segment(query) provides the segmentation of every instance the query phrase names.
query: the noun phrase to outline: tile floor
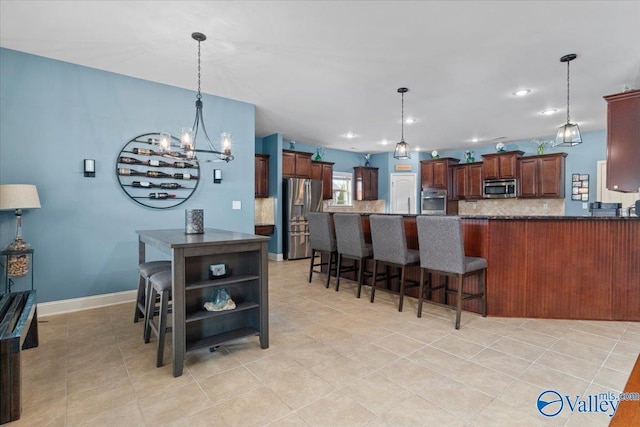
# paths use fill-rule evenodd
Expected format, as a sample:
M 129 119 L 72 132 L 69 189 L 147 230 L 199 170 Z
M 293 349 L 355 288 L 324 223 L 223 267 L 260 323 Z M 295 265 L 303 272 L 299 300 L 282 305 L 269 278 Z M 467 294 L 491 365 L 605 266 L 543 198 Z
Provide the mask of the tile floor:
M 324 277 L 316 274 L 311 284 L 306 282 L 308 261 L 270 262 L 270 349 L 261 350 L 257 338 L 242 340 L 211 353 L 207 350 L 189 355 L 182 377 L 173 378 L 169 347 L 163 368 L 155 368 L 155 341 L 145 345 L 142 340 L 142 323 L 132 324 L 133 303 L 43 318 L 39 319 L 40 347 L 23 352 L 23 416 L 9 426 L 283 426 L 560 426 L 606 426 L 610 419 L 607 414 L 571 412 L 566 406 L 556 417 L 546 418 L 536 410 L 537 396 L 549 388 L 573 397 L 622 390 L 640 350 L 640 323 L 496 318 L 484 318 L 472 313 L 463 313 L 461 331 L 454 330 L 454 311 L 428 304 L 421 320 L 416 317 L 417 300 L 406 298 L 404 312 L 398 313 L 396 296 L 378 291 L 374 305 L 368 301 L 368 287 L 357 300 L 353 283 L 343 281 L 339 292 L 324 287 Z

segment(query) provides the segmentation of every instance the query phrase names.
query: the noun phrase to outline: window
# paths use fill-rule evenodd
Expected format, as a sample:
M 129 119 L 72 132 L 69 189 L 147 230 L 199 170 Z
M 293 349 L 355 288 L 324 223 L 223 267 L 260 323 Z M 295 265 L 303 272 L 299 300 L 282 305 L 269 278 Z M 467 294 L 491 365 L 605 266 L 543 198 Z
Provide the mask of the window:
M 332 189 L 333 191 L 332 206 L 352 206 L 352 173 L 344 172 L 333 172 L 332 181 Z

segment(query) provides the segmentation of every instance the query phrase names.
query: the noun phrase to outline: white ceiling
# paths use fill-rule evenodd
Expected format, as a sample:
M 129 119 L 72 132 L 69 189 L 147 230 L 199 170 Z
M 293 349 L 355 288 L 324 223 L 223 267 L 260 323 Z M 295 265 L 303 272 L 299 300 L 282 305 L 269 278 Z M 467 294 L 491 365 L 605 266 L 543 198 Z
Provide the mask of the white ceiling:
M 209 37 L 202 45 L 202 92 L 256 104 L 256 136 L 281 132 L 286 140 L 360 152 L 390 151 L 401 136 L 401 99 L 396 89 L 405 85 L 405 117 L 414 117 L 417 121 L 404 127 L 405 140 L 414 148 L 425 150 L 473 147 L 472 138 L 477 137 L 481 146 L 503 136 L 505 141 L 547 137 L 566 121 L 566 65 L 558 60 L 567 53 L 579 55 L 571 64 L 571 118 L 583 131 L 606 129 L 606 104 L 602 96 L 623 91 L 625 87 L 640 88 L 640 1 L 278 1 L 0 1 L 0 46 L 189 89 L 196 90 L 197 43 L 190 36 L 196 30 Z M 533 89 L 527 97 L 517 98 L 511 93 L 520 88 Z M 559 109 L 552 117 L 539 114 L 546 108 Z M 349 140 L 342 135 L 352 131 L 359 136 Z

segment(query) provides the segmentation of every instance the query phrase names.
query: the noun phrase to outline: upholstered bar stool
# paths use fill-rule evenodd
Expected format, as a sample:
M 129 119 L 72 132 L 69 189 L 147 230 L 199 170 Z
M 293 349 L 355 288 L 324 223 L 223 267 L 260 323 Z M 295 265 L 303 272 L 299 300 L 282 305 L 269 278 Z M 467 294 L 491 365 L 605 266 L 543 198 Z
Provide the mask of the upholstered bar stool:
M 134 316 L 134 323 L 138 322 L 141 316 L 144 317 L 146 314 L 146 301 L 150 291 L 149 278 L 154 274 L 161 271 L 171 270 L 171 261 L 151 261 L 143 263 L 138 266 L 139 275 L 139 279 Z
M 406 282 L 409 282 L 409 286 L 417 286 L 419 282 L 409 281 L 406 278 L 406 271 L 408 267 L 419 265 L 420 259 L 420 255 L 418 250 L 408 249 L 406 239 L 404 228 L 404 218 L 399 215 L 369 215 L 373 249 L 373 256 L 374 262 L 373 266 L 374 278 L 372 282 L 371 296 L 370 301 L 374 303 L 375 289 L 376 282 L 379 281 L 377 271 L 378 264 L 384 264 L 400 269 L 400 285 L 398 311 L 402 311 Z M 385 278 L 389 278 L 388 271 Z
M 481 299 L 481 315 L 486 318 L 486 274 L 487 262 L 486 258 L 465 256 L 461 218 L 456 216 L 420 216 L 416 217 L 420 254 L 421 276 L 417 317 L 421 317 L 422 305 L 424 301 L 448 307 L 448 305 L 434 302 L 424 298 L 425 289 L 429 296 L 433 291 L 444 287 L 446 304 L 446 293 L 456 294 L 456 314 L 455 329 L 459 329 L 462 305 L 462 301 L 472 299 Z M 480 274 L 480 292 L 476 293 L 463 292 L 464 278 L 475 274 Z M 446 277 L 443 285 L 435 286 L 431 283 L 424 287 L 424 272 L 435 273 Z M 449 289 L 449 277 L 455 278 L 457 285 L 457 289 Z
M 335 230 L 338 256 L 335 291 L 339 290 L 341 272 L 350 271 L 357 271 L 357 279 L 358 284 L 357 293 L 357 298 L 361 297 L 361 289 L 364 282 L 365 274 L 366 261 L 373 258 L 373 248 L 371 244 L 365 243 L 364 234 L 360 214 L 346 213 L 335 213 L 333 216 Z M 347 270 L 343 270 L 342 265 L 343 258 L 354 259 L 354 266 Z
M 322 270 L 314 270 L 314 267 L 318 267 L 327 266 L 327 276 L 326 287 L 329 288 L 331 271 L 336 271 L 337 251 L 337 247 L 334 227 L 329 213 L 323 212 L 309 212 L 307 215 L 309 230 L 309 235 L 311 250 L 311 254 L 309 274 L 309 282 L 311 282 L 313 272 L 322 273 Z M 322 252 L 329 256 L 328 262 L 323 263 L 321 259 Z M 316 254 L 320 257 L 320 261 L 315 263 Z
M 162 271 L 154 274 L 150 277 L 151 289 L 147 299 L 147 311 L 145 317 L 145 325 L 144 340 L 147 344 L 150 340 L 151 331 L 153 331 L 158 340 L 157 347 L 157 367 L 161 367 L 163 363 L 164 346 L 166 333 L 172 331 L 171 327 L 167 326 L 167 319 L 169 311 L 169 302 L 171 297 L 172 281 L 172 272 L 170 271 Z M 159 297 L 158 321 L 154 321 L 155 311 L 155 301 Z

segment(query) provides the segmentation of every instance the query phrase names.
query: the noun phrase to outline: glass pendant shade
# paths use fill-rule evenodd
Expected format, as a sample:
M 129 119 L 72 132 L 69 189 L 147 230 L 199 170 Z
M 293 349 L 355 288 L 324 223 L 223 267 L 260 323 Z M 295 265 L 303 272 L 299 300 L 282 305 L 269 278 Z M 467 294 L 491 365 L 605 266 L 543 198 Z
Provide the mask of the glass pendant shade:
M 404 140 L 400 141 L 396 145 L 394 153 L 394 158 L 397 159 L 401 160 L 406 159 L 410 159 L 409 146 Z
M 557 146 L 574 146 L 582 143 L 581 135 L 579 128 L 577 124 L 568 123 L 558 128 L 555 144 Z

